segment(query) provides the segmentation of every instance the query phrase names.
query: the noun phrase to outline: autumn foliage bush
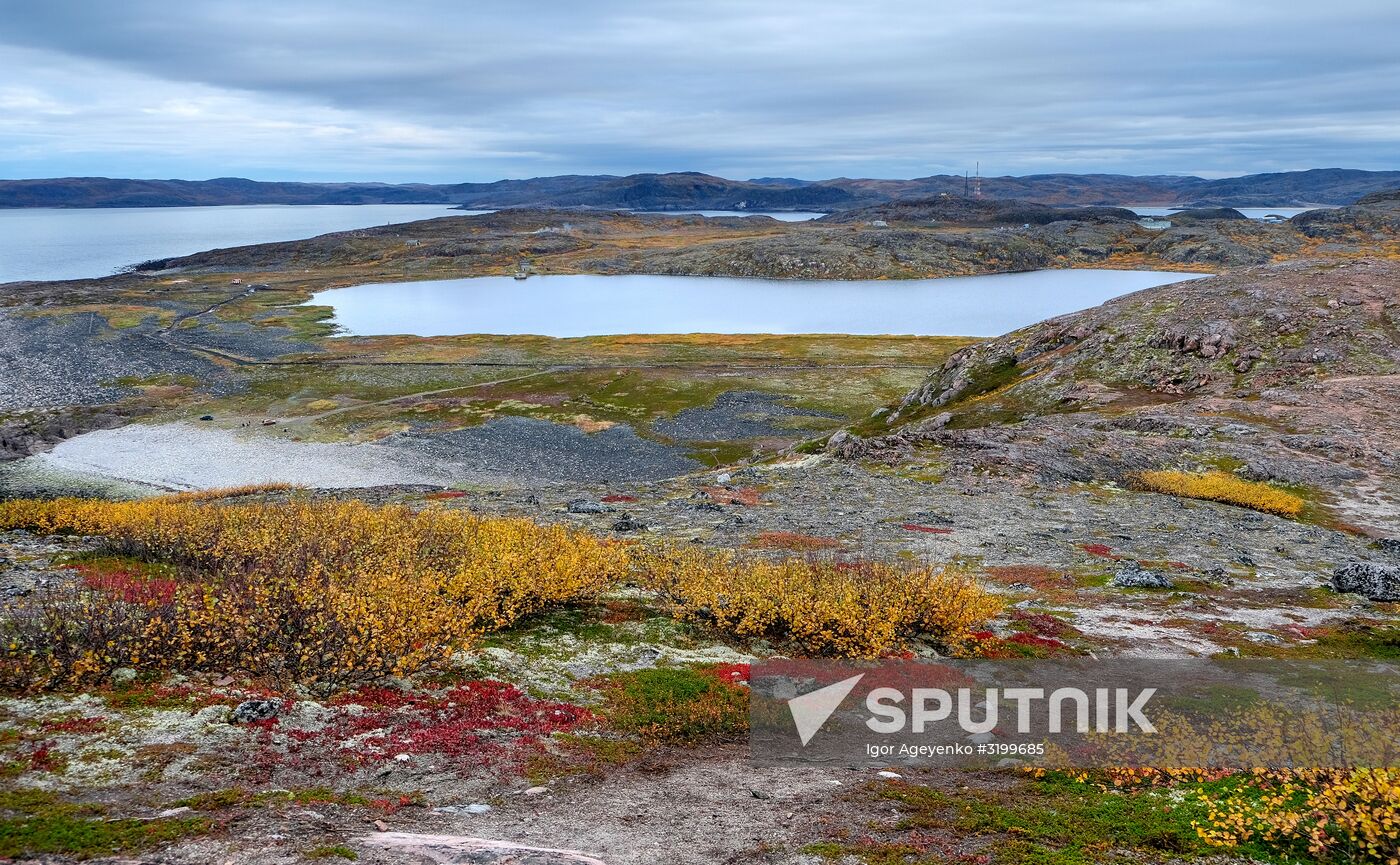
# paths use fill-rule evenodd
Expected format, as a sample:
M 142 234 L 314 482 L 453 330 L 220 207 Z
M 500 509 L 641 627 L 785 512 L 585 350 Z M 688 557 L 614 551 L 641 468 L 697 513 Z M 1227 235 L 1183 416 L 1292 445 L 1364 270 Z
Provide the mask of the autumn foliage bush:
M 206 504 L 197 502 L 56 500 L 0 503 L 0 526 L 103 536 L 109 551 L 142 560 L 175 563 L 178 578 L 157 584 L 134 575 L 100 575 L 39 592 L 15 606 L 3 622 L 2 669 L 10 684 L 43 686 L 99 681 L 121 666 L 145 672 L 237 671 L 284 680 L 336 685 L 434 668 L 481 636 L 548 606 L 591 597 L 625 572 L 625 550 L 582 532 L 515 519 L 483 519 L 457 512 L 303 500 L 277 504 Z
M 1137 485 L 1151 491 L 1184 497 L 1215 501 L 1289 517 L 1299 516 L 1306 504 L 1301 497 L 1265 483 L 1249 481 L 1223 471 L 1192 473 L 1177 471 L 1146 471 L 1136 477 Z
M 57 584 L 13 604 L 0 622 L 0 684 L 13 688 L 92 685 L 122 667 L 153 675 L 181 672 L 245 673 L 278 682 L 297 682 L 333 688 L 446 668 L 453 654 L 526 616 L 552 606 L 593 600 L 603 590 L 626 580 L 660 592 L 677 618 L 705 623 L 738 638 L 761 638 L 811 654 L 878 658 L 917 632 L 953 643 L 1000 606 L 964 573 L 924 566 L 704 552 L 685 547 L 630 547 L 569 528 L 541 526 L 523 519 L 483 518 L 435 506 L 422 510 L 295 497 L 278 503 L 154 500 L 128 503 L 72 499 L 0 502 L 0 527 L 103 537 L 109 567 L 81 570 L 82 578 Z
M 1260 771 L 1246 777 L 1249 789 L 1225 795 L 1202 793 L 1201 800 L 1208 810 L 1205 819 L 1197 822 L 1197 831 L 1208 845 L 1224 848 L 1259 846 L 1276 853 L 1325 861 L 1400 864 L 1400 768 L 1374 768 L 1370 769 L 1307 769 Z
M 1000 610 L 1000 602 L 978 586 L 972 578 L 958 570 L 812 557 L 775 561 L 757 556 L 660 546 L 635 553 L 639 581 L 667 597 L 677 618 L 707 624 L 737 637 L 765 639 L 813 655 L 864 658 L 884 656 L 911 634 L 924 633 L 946 642 L 960 641 L 971 628 Z
M 1400 865 L 1400 768 L 1308 768 L 1236 770 L 1232 769 L 1119 767 L 1078 773 L 1078 780 L 1121 791 L 1157 787 L 1174 788 L 1176 800 L 1197 814 L 1191 822 L 1202 842 L 1225 852 L 1266 855 L 1270 861 L 1299 861 L 1373 863 L 1377 865 Z

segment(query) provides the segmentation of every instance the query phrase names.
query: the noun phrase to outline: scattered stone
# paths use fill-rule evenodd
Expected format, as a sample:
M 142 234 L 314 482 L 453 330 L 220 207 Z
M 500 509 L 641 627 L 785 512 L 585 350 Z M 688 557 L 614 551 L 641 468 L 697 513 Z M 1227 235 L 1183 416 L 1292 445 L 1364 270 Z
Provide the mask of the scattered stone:
M 612 512 L 614 509 L 595 500 L 586 498 L 580 498 L 569 501 L 566 506 L 567 512 L 575 514 L 598 514 Z
M 549 788 L 546 786 L 533 786 L 523 791 L 524 795 L 531 796 L 538 796 L 549 792 Z
M 945 411 L 925 420 L 912 425 L 911 430 L 917 433 L 926 433 L 935 432 L 941 430 L 949 424 L 953 418 L 953 413 Z
M 1166 575 L 1159 572 L 1147 570 L 1136 560 L 1124 560 L 1109 585 L 1118 588 L 1132 588 L 1165 589 L 1171 588 L 1173 584 L 1171 579 Z
M 243 724 L 267 720 L 277 717 L 280 713 L 283 705 L 277 700 L 249 700 L 238 704 L 230 713 L 227 721 L 231 724 Z
M 754 788 L 749 791 L 754 798 L 764 800 L 770 799 L 772 795 L 764 791 Z
M 168 818 L 190 813 L 194 810 L 188 806 L 182 806 L 163 810 L 157 814 L 157 818 Z
M 1274 645 L 1283 645 L 1286 641 L 1274 634 L 1262 631 L 1250 631 L 1245 633 L 1245 638 L 1254 643 Z
M 380 819 L 376 819 L 373 823 L 376 830 L 380 832 L 387 832 L 389 828 L 388 824 L 384 821 Z
M 614 522 L 611 527 L 613 531 L 621 533 L 628 533 L 644 531 L 648 528 L 647 524 L 630 516 L 629 514 L 624 513 L 621 518 Z
M 432 809 L 434 813 L 453 815 L 480 815 L 488 813 L 493 809 L 490 805 L 482 803 L 472 803 L 467 805 L 451 805 L 439 806 Z
M 1358 561 L 1337 568 L 1332 579 L 1332 586 L 1338 592 L 1360 594 L 1373 601 L 1400 601 L 1400 566 L 1385 565 Z
M 904 776 L 900 774 L 892 771 L 883 770 L 876 773 L 878 777 L 886 779 L 900 779 Z

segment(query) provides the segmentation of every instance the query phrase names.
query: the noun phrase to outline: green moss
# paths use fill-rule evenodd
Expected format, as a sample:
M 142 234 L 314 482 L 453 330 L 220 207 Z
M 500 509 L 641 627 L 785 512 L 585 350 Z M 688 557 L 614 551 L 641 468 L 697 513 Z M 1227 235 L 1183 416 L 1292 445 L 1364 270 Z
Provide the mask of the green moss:
M 557 734 L 553 737 L 554 747 L 549 751 L 540 751 L 531 756 L 525 767 L 525 775 L 533 783 L 539 784 L 558 778 L 583 774 L 602 776 L 608 768 L 624 765 L 637 758 L 644 750 L 642 745 L 633 739 L 591 735 Z
M 988 837 L 996 862 L 1020 865 L 1073 865 L 1101 861 L 1105 851 L 1128 850 L 1153 856 L 1190 856 L 1209 852 L 1190 822 L 1200 816 L 1198 807 L 1185 802 L 1175 803 L 1153 790 L 1110 791 L 1055 774 L 1012 790 L 964 790 L 955 798 L 914 785 L 885 784 L 878 795 L 901 803 L 901 828 L 911 830 L 955 827 L 959 832 Z
M 748 701 L 746 691 L 699 670 L 687 668 L 655 668 L 609 676 L 604 688 L 604 703 L 602 712 L 611 727 L 619 731 L 638 735 L 645 742 L 690 745 L 706 742 L 737 741 L 748 732 Z
M 343 845 L 322 845 L 309 849 L 305 854 L 306 858 L 317 859 L 339 858 L 354 861 L 358 859 L 358 854 L 352 849 Z
M 1332 659 L 1357 659 L 1366 658 L 1392 660 L 1400 659 L 1400 626 L 1352 623 L 1318 635 L 1315 642 L 1309 645 L 1277 646 L 1251 643 L 1238 648 L 1242 656 Z
M 144 820 L 126 818 L 108 819 L 100 806 L 63 802 L 55 794 L 44 791 L 13 791 L 0 791 L 0 858 L 25 858 L 49 855 L 59 855 L 85 859 L 148 851 L 210 830 L 211 824 L 205 818 L 167 818 Z

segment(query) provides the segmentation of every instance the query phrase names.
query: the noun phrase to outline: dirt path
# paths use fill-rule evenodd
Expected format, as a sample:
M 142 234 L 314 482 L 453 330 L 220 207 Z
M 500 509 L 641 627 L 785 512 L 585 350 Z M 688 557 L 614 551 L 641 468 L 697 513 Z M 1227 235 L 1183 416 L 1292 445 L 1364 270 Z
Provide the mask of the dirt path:
M 566 366 L 541 369 L 525 374 L 464 385 L 406 394 L 372 402 L 366 402 L 340 407 L 316 414 L 297 417 L 279 421 L 279 425 L 283 427 L 313 423 L 332 416 L 360 409 L 397 403 L 453 392 L 470 390 L 518 381 L 549 373 L 564 371 L 572 368 Z

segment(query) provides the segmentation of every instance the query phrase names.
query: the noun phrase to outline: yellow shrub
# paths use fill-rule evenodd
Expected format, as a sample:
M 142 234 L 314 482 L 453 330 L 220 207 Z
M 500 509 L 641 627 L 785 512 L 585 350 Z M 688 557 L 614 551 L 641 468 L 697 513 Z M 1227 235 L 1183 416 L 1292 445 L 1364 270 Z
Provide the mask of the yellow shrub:
M 1290 517 L 1297 516 L 1303 509 L 1305 502 L 1301 497 L 1264 483 L 1247 481 L 1227 472 L 1217 471 L 1198 473 L 1165 470 L 1143 472 L 1136 477 L 1139 485 L 1147 490 L 1172 495 L 1220 502 Z
M 277 492 L 287 492 L 301 488 L 293 484 L 278 482 L 266 482 L 183 492 L 162 496 L 163 500 L 169 502 L 190 502 L 207 501 Z
M 568 528 L 540 526 L 522 519 L 482 519 L 461 512 L 300 500 L 276 504 L 207 504 L 162 500 L 115 503 L 72 499 L 47 502 L 19 501 L 0 504 L 0 526 L 104 536 L 111 550 L 145 560 L 176 563 L 179 577 L 166 591 L 139 585 L 72 585 L 28 599 L 6 617 L 3 653 L 10 679 L 39 686 L 100 678 L 123 666 L 150 671 L 191 670 L 242 671 L 288 679 L 332 684 L 431 668 L 483 635 L 544 607 L 592 596 L 625 572 L 626 552 L 620 547 Z
M 1400 769 L 1383 769 L 1262 771 L 1255 774 L 1261 793 L 1251 796 L 1201 796 L 1208 809 L 1207 819 L 1197 823 L 1197 832 L 1210 845 L 1229 848 L 1257 843 L 1273 849 L 1329 861 L 1398 864 L 1400 856 Z
M 851 563 L 801 558 L 778 561 L 724 552 L 703 552 L 687 548 L 658 548 L 636 553 L 640 582 L 670 598 L 678 618 L 706 623 L 735 636 L 791 644 L 810 654 L 858 658 L 878 657 L 897 648 L 901 639 L 918 631 L 952 643 L 999 610 L 1001 604 L 965 574 L 923 566 L 907 567 L 868 562 Z
M 540 526 L 524 519 L 488 519 L 438 508 L 376 507 L 357 502 L 314 501 L 300 497 L 274 504 L 161 499 L 120 503 L 75 499 L 0 502 L 0 527 L 102 536 L 108 550 L 143 561 L 174 564 L 172 580 L 135 573 L 101 574 L 37 594 L 13 607 L 0 623 L 0 677 L 13 686 L 43 687 L 100 680 L 120 666 L 146 671 L 238 671 L 329 686 L 440 667 L 452 653 L 545 607 L 585 600 L 628 575 L 669 598 L 677 618 L 704 622 L 736 636 L 766 639 L 816 654 L 865 658 L 889 653 L 915 632 L 953 643 L 1000 608 L 1000 603 L 963 573 L 932 568 L 808 559 L 772 559 L 665 546 L 634 550 L 569 528 Z

